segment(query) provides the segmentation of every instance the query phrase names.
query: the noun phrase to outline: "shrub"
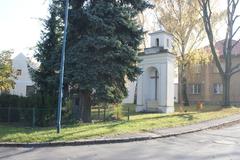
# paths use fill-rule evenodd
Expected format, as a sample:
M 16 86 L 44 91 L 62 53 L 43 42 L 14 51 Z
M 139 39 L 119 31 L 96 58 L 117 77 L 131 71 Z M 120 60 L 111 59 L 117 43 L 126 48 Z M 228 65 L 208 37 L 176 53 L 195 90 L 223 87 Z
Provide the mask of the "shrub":
M 114 106 L 114 115 L 116 119 L 116 120 L 120 120 L 123 116 L 123 108 L 121 104 L 118 104 Z
M 14 95 L 2 94 L 0 96 L 0 122 L 20 122 L 28 125 L 32 125 L 33 121 L 34 118 L 35 120 L 35 124 L 38 126 L 45 126 L 54 125 L 55 123 L 55 119 L 57 104 L 57 97 L 43 96 L 42 96 L 38 94 L 27 97 L 18 96 Z

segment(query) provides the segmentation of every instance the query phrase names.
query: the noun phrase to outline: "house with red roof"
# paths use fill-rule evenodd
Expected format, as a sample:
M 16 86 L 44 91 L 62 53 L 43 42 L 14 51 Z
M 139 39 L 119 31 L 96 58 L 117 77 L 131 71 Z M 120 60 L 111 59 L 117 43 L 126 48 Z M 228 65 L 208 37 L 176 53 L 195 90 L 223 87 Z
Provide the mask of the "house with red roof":
M 195 103 L 202 102 L 208 104 L 222 104 L 223 98 L 223 85 L 221 77 L 219 72 L 214 61 L 214 59 L 211 63 L 204 65 L 199 65 L 195 67 L 194 67 L 193 71 L 189 71 L 187 74 L 188 84 L 188 95 L 190 103 Z M 238 73 L 233 75 L 231 79 L 230 90 L 230 100 L 232 104 L 240 104 L 240 72 Z M 234 66 L 238 64 L 240 64 L 240 42 L 233 48 L 232 55 L 232 66 Z M 224 40 L 216 42 L 215 47 L 216 48 L 219 55 L 220 60 L 223 67 L 224 69 L 223 52 Z M 209 46 L 204 48 L 210 50 Z M 234 44 L 237 41 L 233 41 Z

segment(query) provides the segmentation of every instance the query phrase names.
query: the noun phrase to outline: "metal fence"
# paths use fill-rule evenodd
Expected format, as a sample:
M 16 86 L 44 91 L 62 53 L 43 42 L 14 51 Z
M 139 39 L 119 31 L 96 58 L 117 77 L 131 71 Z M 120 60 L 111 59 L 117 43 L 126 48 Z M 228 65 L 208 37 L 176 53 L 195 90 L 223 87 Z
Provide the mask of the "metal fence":
M 57 110 L 52 108 L 43 108 L 45 107 L 39 108 L 23 108 L 17 107 L 19 108 L 7 107 L 0 107 L 0 123 L 16 124 L 26 126 L 30 126 L 32 127 L 39 126 L 43 127 L 48 126 L 55 126 L 56 120 L 56 114 Z M 124 109 L 120 108 L 108 107 L 105 108 L 101 107 L 93 107 L 91 111 L 91 117 L 93 121 L 103 121 L 124 120 L 130 120 L 130 116 L 131 112 L 129 107 L 125 107 Z M 74 118 L 73 113 L 71 109 L 69 110 L 63 108 L 62 124 L 67 124 L 72 123 L 77 120 L 75 119 Z
M 0 108 L 0 122 L 5 123 L 17 123 L 23 125 L 35 127 L 36 125 L 39 126 L 50 126 L 55 124 L 56 114 L 56 110 L 48 108 L 17 108 L 7 107 L 4 107 Z
M 130 111 L 130 107 L 125 108 L 121 108 L 120 110 L 120 108 L 112 107 L 107 108 L 101 107 L 94 107 L 96 108 L 92 108 L 92 110 L 91 115 L 93 120 L 105 121 L 118 120 L 130 120 L 130 116 L 131 112 Z

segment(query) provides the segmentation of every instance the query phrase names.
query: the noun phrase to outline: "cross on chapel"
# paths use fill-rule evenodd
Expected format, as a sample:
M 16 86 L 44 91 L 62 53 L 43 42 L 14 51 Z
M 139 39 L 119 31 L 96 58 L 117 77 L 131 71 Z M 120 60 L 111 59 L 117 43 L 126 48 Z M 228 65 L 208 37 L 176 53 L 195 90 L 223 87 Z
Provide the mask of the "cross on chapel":
M 158 73 L 159 72 L 155 71 L 155 75 L 150 77 L 151 79 L 155 79 L 155 100 L 157 100 L 157 95 L 158 81 L 158 77 L 159 79 Z

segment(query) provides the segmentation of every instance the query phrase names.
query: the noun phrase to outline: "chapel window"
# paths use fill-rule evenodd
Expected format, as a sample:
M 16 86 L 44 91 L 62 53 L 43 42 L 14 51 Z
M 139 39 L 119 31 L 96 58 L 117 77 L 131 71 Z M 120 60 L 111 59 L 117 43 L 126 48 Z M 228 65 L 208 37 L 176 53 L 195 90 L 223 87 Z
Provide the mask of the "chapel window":
M 21 76 L 22 74 L 22 70 L 21 69 L 17 69 L 16 74 L 17 76 Z
M 159 47 L 159 38 L 157 38 L 156 41 L 156 46 Z

